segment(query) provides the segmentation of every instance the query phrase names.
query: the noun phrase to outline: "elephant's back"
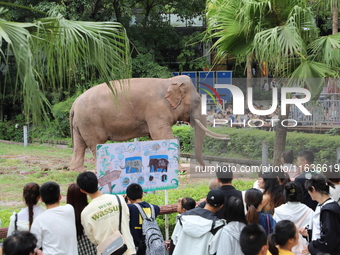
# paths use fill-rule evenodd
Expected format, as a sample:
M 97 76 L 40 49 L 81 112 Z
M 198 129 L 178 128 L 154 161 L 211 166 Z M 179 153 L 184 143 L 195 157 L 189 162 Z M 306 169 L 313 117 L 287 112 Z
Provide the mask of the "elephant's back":
M 94 86 L 86 91 L 77 98 L 73 105 L 72 109 L 75 121 L 81 122 L 94 123 L 102 126 L 122 124 L 130 125 L 133 119 L 141 124 L 145 119 L 146 112 L 150 112 L 150 108 L 162 105 L 167 105 L 168 103 L 165 98 L 166 90 L 171 81 L 168 79 L 146 78 L 131 78 L 133 79 L 114 81 L 114 85 L 116 90 L 116 94 L 113 94 L 109 87 L 105 83 Z M 115 118 L 119 123 L 114 122 Z M 109 119 L 111 120 L 110 122 L 106 121 Z

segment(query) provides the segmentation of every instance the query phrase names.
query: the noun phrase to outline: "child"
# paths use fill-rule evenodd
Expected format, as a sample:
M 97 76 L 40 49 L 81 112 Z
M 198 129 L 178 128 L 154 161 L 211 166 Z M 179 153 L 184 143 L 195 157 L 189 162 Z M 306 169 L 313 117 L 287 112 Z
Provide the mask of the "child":
M 269 252 L 266 254 L 279 255 L 295 255 L 292 251 L 292 249 L 298 242 L 299 237 L 299 233 L 294 223 L 288 220 L 283 220 L 279 222 L 278 222 L 275 227 L 275 232 L 268 237 Z
M 155 214 L 155 218 L 159 214 L 160 208 L 156 205 L 151 205 L 147 203 L 142 201 L 143 195 L 143 191 L 142 186 L 136 183 L 132 183 L 127 187 L 126 192 L 127 197 L 130 202 L 128 206 L 130 213 L 130 229 L 134 242 L 137 251 L 137 255 L 145 255 L 145 246 L 143 242 L 142 243 L 143 237 L 142 226 L 143 220 L 140 214 L 138 208 L 133 204 L 138 203 L 148 217 L 150 217 L 152 213 L 152 208 L 149 206 L 153 206 Z
M 248 224 L 253 223 L 260 224 L 265 230 L 267 235 L 271 233 L 272 233 L 276 223 L 272 216 L 268 214 L 263 214 L 262 212 L 258 212 L 258 208 L 262 202 L 263 196 L 262 192 L 260 190 L 254 188 L 248 189 L 245 194 L 245 201 L 247 209 L 246 219 L 247 219 Z
M 5 239 L 3 245 L 3 251 L 5 255 L 44 255 L 41 250 L 40 250 L 36 248 L 37 243 L 37 239 L 33 234 L 28 231 L 16 231 Z M 0 247 L 0 254 L 2 254 L 1 249 Z
M 196 207 L 196 203 L 195 200 L 190 197 L 183 197 L 185 198 L 181 198 L 178 204 L 177 212 L 181 214 L 182 213 L 188 210 L 194 209 Z
M 240 237 L 240 243 L 241 249 L 244 254 L 245 255 L 266 255 L 268 246 L 267 245 L 267 236 L 263 228 L 258 224 L 250 224 L 246 226 L 245 226 L 241 232 Z
M 274 215 L 273 217 L 276 222 L 283 220 L 289 220 L 293 222 L 298 229 L 307 225 L 312 221 L 313 215 L 313 210 L 304 204 L 300 203 L 303 195 L 303 191 L 301 185 L 297 182 L 290 182 L 285 185 L 284 190 L 284 194 L 288 202 L 274 209 Z M 303 249 L 304 250 L 307 243 L 305 239 L 299 234 L 299 239 L 298 244 L 292 250 L 294 254 L 298 255 L 302 254 Z

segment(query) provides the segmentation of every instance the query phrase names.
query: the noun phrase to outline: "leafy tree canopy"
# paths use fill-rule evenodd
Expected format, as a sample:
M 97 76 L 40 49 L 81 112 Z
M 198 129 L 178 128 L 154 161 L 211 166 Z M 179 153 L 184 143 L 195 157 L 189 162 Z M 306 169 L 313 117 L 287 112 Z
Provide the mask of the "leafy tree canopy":
M 66 19 L 60 14 L 51 12 L 48 17 L 38 19 L 33 22 L 11 22 L 0 18 L 0 40 L 2 44 L 0 50 L 0 61 L 5 66 L 3 70 L 4 80 L 0 85 L 2 99 L 6 92 L 11 74 L 10 69 L 14 68 L 16 75 L 15 81 L 17 94 L 22 100 L 24 104 L 23 111 L 28 121 L 39 122 L 42 118 L 48 119 L 50 103 L 46 96 L 46 91 L 56 91 L 63 88 L 67 90 L 81 81 L 90 81 L 98 77 L 107 82 L 111 80 L 130 76 L 129 46 L 125 30 L 120 23 L 112 22 L 73 21 Z M 7 14 L 2 7 L 0 14 Z

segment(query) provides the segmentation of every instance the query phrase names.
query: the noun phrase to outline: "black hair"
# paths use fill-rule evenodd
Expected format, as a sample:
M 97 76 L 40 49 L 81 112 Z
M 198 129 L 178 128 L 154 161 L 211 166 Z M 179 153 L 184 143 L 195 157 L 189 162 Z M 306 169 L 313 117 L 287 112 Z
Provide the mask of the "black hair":
M 281 220 L 275 225 L 275 229 L 273 234 L 269 235 L 268 240 L 268 248 L 269 250 L 272 255 L 279 255 L 279 252 L 277 247 L 275 246 L 278 245 L 282 246 L 286 245 L 287 241 L 292 238 L 294 238 L 295 240 L 297 230 L 294 223 L 292 221 L 286 220 Z
M 294 202 L 301 202 L 301 201 L 303 194 L 303 190 L 301 184 L 297 182 L 288 182 L 284 187 L 284 195 L 287 201 Z
M 284 163 L 288 163 L 293 164 L 294 159 L 294 155 L 293 150 L 288 150 L 290 151 L 284 151 L 281 155 L 282 159 L 283 157 Z
M 258 223 L 259 217 L 257 210 L 257 208 L 261 203 L 263 199 L 263 195 L 261 191 L 257 189 L 254 188 L 248 189 L 245 194 L 245 202 L 247 207 L 247 211 L 246 218 L 248 223 Z
M 316 191 L 317 191 L 324 195 L 329 195 L 329 187 L 335 188 L 334 184 L 327 179 L 323 174 L 317 173 L 313 173 L 315 174 L 310 174 L 311 176 L 311 178 L 306 180 L 304 185 L 307 190 L 311 191 L 314 189 L 311 187 L 314 187 Z
M 31 226 L 33 222 L 34 215 L 33 206 L 37 204 L 38 203 L 38 199 L 40 196 L 40 186 L 36 183 L 31 182 L 26 184 L 23 189 L 23 195 L 25 202 L 28 207 L 29 221 L 29 231 L 31 228 Z
M 140 185 L 136 183 L 132 183 L 127 187 L 126 192 L 127 197 L 131 199 L 131 200 L 135 200 L 140 199 L 143 197 L 143 189 Z
M 233 173 L 229 167 L 225 165 L 221 165 L 219 169 L 217 169 L 216 174 L 216 176 L 220 181 L 223 184 L 231 183 L 233 178 Z
M 60 187 L 57 183 L 50 181 L 51 182 L 47 182 L 41 185 L 40 190 L 40 194 L 43 201 L 46 205 L 50 205 L 59 202 L 60 194 Z
M 195 208 L 196 206 L 196 202 L 193 198 L 189 197 L 184 197 L 181 201 L 181 206 L 183 209 L 190 210 Z
M 263 227 L 258 224 L 250 224 L 246 226 L 245 226 L 241 232 L 239 241 L 240 243 L 241 249 L 244 254 L 245 255 L 256 255 L 260 252 L 261 248 L 265 245 L 267 245 L 267 235 Z
M 298 153 L 298 157 L 300 157 L 304 158 L 307 162 L 308 164 L 312 164 L 314 161 L 314 153 L 312 151 L 308 150 L 303 150 Z
M 68 188 L 67 192 L 66 203 L 72 205 L 74 209 L 75 215 L 75 221 L 77 236 L 80 237 L 84 234 L 83 229 L 83 227 L 81 223 L 81 213 L 83 210 L 88 204 L 87 196 L 86 194 L 81 192 L 79 187 L 76 183 L 72 183 Z
M 30 253 L 34 253 L 34 249 L 36 248 L 37 243 L 37 239 L 34 234 L 33 234 L 28 231 L 16 231 L 11 235 L 6 238 L 3 244 L 3 253 L 6 255 L 29 255 Z
M 224 218 L 226 219 L 227 223 L 234 221 L 242 222 L 243 223 L 247 225 L 247 221 L 244 212 L 244 207 L 243 202 L 240 198 L 232 196 L 233 197 L 230 197 L 226 204 L 226 210 L 225 208 Z
M 93 172 L 87 171 L 78 175 L 77 179 L 77 183 L 80 189 L 90 194 L 92 194 L 98 191 L 98 181 L 97 177 Z
M 274 172 L 267 172 L 263 174 L 263 179 L 265 184 L 264 193 L 265 194 L 269 194 L 271 198 L 271 204 L 275 207 L 277 207 L 286 202 L 286 200 L 283 194 L 283 186 L 288 180 L 285 175 L 286 174 L 282 171 L 276 172 L 272 171 Z

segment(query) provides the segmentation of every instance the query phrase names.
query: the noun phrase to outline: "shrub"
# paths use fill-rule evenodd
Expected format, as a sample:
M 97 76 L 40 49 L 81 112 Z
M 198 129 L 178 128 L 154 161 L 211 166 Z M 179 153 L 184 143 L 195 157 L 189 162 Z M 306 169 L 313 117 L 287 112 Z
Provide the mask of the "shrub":
M 9 140 L 19 142 L 23 142 L 23 126 L 25 123 L 24 116 L 22 115 L 17 115 L 13 120 L 7 121 L 7 119 L 5 115 L 5 119 L 2 123 L 0 120 L 0 140 Z
M 223 141 L 207 137 L 205 139 L 203 153 L 206 155 L 220 155 L 227 156 L 233 153 L 251 159 L 261 159 L 262 153 L 262 141 L 268 141 L 269 157 L 273 157 L 274 148 L 275 132 L 271 132 L 253 129 L 239 129 L 220 127 L 218 128 L 212 128 L 213 131 L 230 135 L 230 140 Z M 326 134 L 315 134 L 292 132 L 288 132 L 286 143 L 286 150 L 293 150 L 295 155 L 301 150 L 306 149 L 313 151 L 315 154 L 315 163 L 336 162 L 336 150 L 340 145 L 340 137 Z
M 146 53 L 144 54 L 140 54 L 136 56 L 133 60 L 132 65 L 132 77 L 136 77 L 140 78 L 144 77 L 153 78 L 168 78 L 172 77 L 172 75 L 168 68 L 164 66 L 162 66 L 155 62 L 151 53 Z
M 223 134 L 227 134 L 230 136 L 230 140 L 218 140 L 209 137 L 205 137 L 203 151 L 203 155 L 208 155 L 232 157 L 238 156 L 253 159 L 261 159 L 262 155 L 262 141 L 268 141 L 269 157 L 273 157 L 274 150 L 275 132 L 271 132 L 254 129 L 240 129 L 221 127 L 217 128 L 210 128 L 212 131 Z M 336 162 L 336 150 L 340 145 L 340 136 L 334 136 L 334 134 L 315 134 L 292 132 L 288 132 L 286 143 L 286 150 L 293 150 L 296 156 L 300 150 L 307 149 L 313 151 L 315 154 L 315 163 Z M 190 126 L 183 125 L 181 126 L 173 126 L 174 135 L 179 138 L 181 150 L 182 153 L 188 153 L 192 149 L 191 138 L 193 134 Z
M 190 152 L 191 146 L 191 130 L 190 126 L 185 125 L 177 126 L 176 125 L 172 127 L 172 131 L 173 131 L 175 137 L 179 139 L 180 146 L 180 150 L 182 153 L 186 153 Z
M 77 97 L 77 95 L 72 97 L 71 97 L 66 100 L 62 102 L 56 103 L 58 104 L 53 105 L 52 110 L 53 115 L 55 119 L 55 123 L 60 131 L 62 136 L 65 137 L 69 137 L 70 135 L 69 116 L 70 110 L 72 106 L 73 103 Z

